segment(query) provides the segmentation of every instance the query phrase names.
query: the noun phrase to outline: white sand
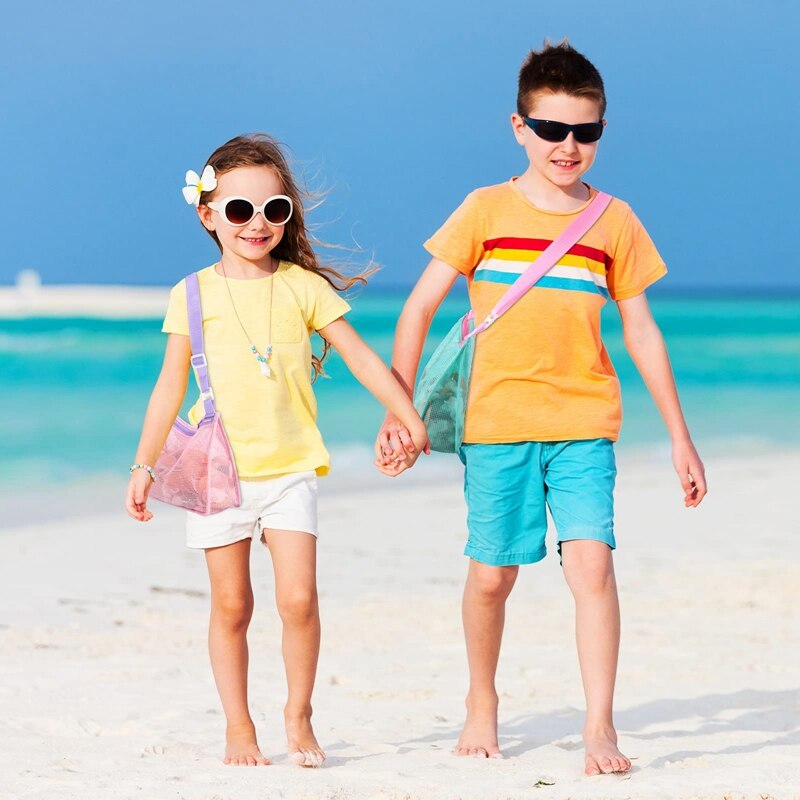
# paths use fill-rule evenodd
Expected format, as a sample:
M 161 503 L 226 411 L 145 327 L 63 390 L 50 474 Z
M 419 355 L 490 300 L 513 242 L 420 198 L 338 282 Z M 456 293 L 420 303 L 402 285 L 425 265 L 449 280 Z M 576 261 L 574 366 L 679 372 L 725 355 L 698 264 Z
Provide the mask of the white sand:
M 323 495 L 320 558 L 323 646 L 315 703 L 316 730 L 330 757 L 324 770 L 304 770 L 285 763 L 281 724 L 284 683 L 268 555 L 254 549 L 257 612 L 251 632 L 251 701 L 263 749 L 277 764 L 264 768 L 230 768 L 221 763 L 223 722 L 206 655 L 207 587 L 203 557 L 184 548 L 180 514 L 157 504 L 154 523 L 141 527 L 120 513 L 0 531 L 0 799 L 29 800 L 168 798 L 172 800 L 244 800 L 268 798 L 454 799 L 551 798 L 800 798 L 800 629 L 800 517 L 796 510 L 800 453 L 773 458 L 709 463 L 712 492 L 703 508 L 686 512 L 669 465 L 663 457 L 649 462 L 620 458 L 617 570 L 623 608 L 623 640 L 616 717 L 623 750 L 636 760 L 630 776 L 583 777 L 579 740 L 583 702 L 573 642 L 572 604 L 553 552 L 545 562 L 523 570 L 510 604 L 500 669 L 502 762 L 457 759 L 449 753 L 458 735 L 467 676 L 458 609 L 463 575 L 463 503 L 457 481 L 426 486 L 424 480 L 389 482 L 378 490 Z

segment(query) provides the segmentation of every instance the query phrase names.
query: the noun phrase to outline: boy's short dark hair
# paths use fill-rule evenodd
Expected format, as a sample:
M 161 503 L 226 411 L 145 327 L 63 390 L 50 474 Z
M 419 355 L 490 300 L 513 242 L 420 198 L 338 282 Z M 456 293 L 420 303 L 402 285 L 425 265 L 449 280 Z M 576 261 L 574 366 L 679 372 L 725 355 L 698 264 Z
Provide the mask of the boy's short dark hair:
M 548 40 L 540 51 L 531 51 L 523 63 L 519 74 L 517 104 L 517 111 L 522 116 L 527 115 L 532 104 L 533 96 L 539 93 L 562 93 L 573 96 L 593 99 L 598 102 L 601 119 L 605 116 L 606 100 L 603 81 L 598 71 L 590 61 L 575 49 L 565 39 L 553 46 Z

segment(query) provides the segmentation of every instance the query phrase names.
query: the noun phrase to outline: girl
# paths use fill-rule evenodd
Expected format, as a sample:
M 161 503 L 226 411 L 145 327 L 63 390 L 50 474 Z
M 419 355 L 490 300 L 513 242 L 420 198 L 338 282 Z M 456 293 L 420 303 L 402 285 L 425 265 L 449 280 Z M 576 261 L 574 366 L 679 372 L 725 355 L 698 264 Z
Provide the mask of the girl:
M 412 464 L 426 443 L 426 431 L 410 400 L 387 368 L 343 317 L 350 307 L 336 292 L 365 281 L 364 275 L 348 279 L 319 262 L 304 224 L 303 197 L 276 142 L 265 134 L 234 137 L 211 155 L 200 179 L 190 181 L 183 193 L 222 252 L 218 262 L 198 273 L 208 368 L 212 387 L 236 461 L 240 481 L 241 505 L 206 517 L 188 512 L 187 546 L 204 550 L 211 586 L 209 648 L 213 672 L 227 721 L 225 763 L 236 765 L 269 764 L 259 748 L 247 698 L 248 649 L 245 635 L 254 609 L 249 564 L 252 537 L 257 533 L 271 554 L 275 577 L 277 606 L 283 625 L 283 655 L 289 693 L 284 712 L 289 758 L 300 766 L 320 767 L 325 756 L 313 733 L 311 698 L 319 652 L 320 630 L 316 584 L 317 476 L 328 472 L 329 457 L 316 424 L 316 404 L 311 385 L 311 371 L 318 375 L 331 345 L 336 348 L 356 378 L 408 427 L 415 445 L 406 462 Z M 169 333 L 163 366 L 149 403 L 126 497 L 127 512 L 144 523 L 153 517 L 146 504 L 155 464 L 185 395 L 191 363 L 185 280 L 173 288 L 162 331 Z M 308 336 L 314 329 L 324 338 L 322 356 L 313 357 Z M 189 413 L 194 425 L 205 415 L 202 397 Z

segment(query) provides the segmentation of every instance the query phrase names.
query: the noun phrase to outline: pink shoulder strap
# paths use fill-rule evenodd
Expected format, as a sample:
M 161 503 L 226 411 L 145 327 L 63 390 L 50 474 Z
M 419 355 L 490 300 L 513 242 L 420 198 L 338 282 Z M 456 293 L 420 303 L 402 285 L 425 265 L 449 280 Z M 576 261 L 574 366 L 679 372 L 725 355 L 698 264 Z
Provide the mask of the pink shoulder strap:
M 613 198 L 605 193 L 599 192 L 582 212 L 540 255 L 520 276 L 498 302 L 483 322 L 468 333 L 462 328 L 463 341 L 485 330 L 510 308 L 577 243 L 601 216 Z M 464 321 L 467 326 L 473 312 L 471 310 Z

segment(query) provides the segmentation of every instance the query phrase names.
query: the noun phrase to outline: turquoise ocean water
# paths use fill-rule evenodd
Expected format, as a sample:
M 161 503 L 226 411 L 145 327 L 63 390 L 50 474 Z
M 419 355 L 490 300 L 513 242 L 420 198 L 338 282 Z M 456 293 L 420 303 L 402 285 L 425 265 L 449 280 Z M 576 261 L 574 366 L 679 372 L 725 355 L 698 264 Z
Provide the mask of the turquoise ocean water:
M 0 422 L 0 498 L 30 488 L 124 475 L 133 457 L 148 396 L 159 369 L 165 343 L 159 320 L 26 319 L 0 321 L 0 385 L 4 394 Z M 653 310 L 667 341 L 684 406 L 694 436 L 705 451 L 737 453 L 800 445 L 800 297 L 730 297 L 719 299 L 662 295 L 651 299 Z M 316 382 L 321 428 L 336 462 L 369 466 L 368 449 L 382 417 L 381 409 L 334 355 L 328 362 L 331 379 Z M 604 313 L 604 338 L 623 384 L 624 422 L 620 447 L 666 447 L 666 434 L 657 413 L 624 348 L 617 311 L 611 303 Z M 386 361 L 390 358 L 393 328 L 405 295 L 369 290 L 355 299 L 351 322 Z M 433 347 L 466 306 L 465 296 L 447 298 L 434 323 L 427 348 Z M 351 455 L 364 451 L 363 459 Z

